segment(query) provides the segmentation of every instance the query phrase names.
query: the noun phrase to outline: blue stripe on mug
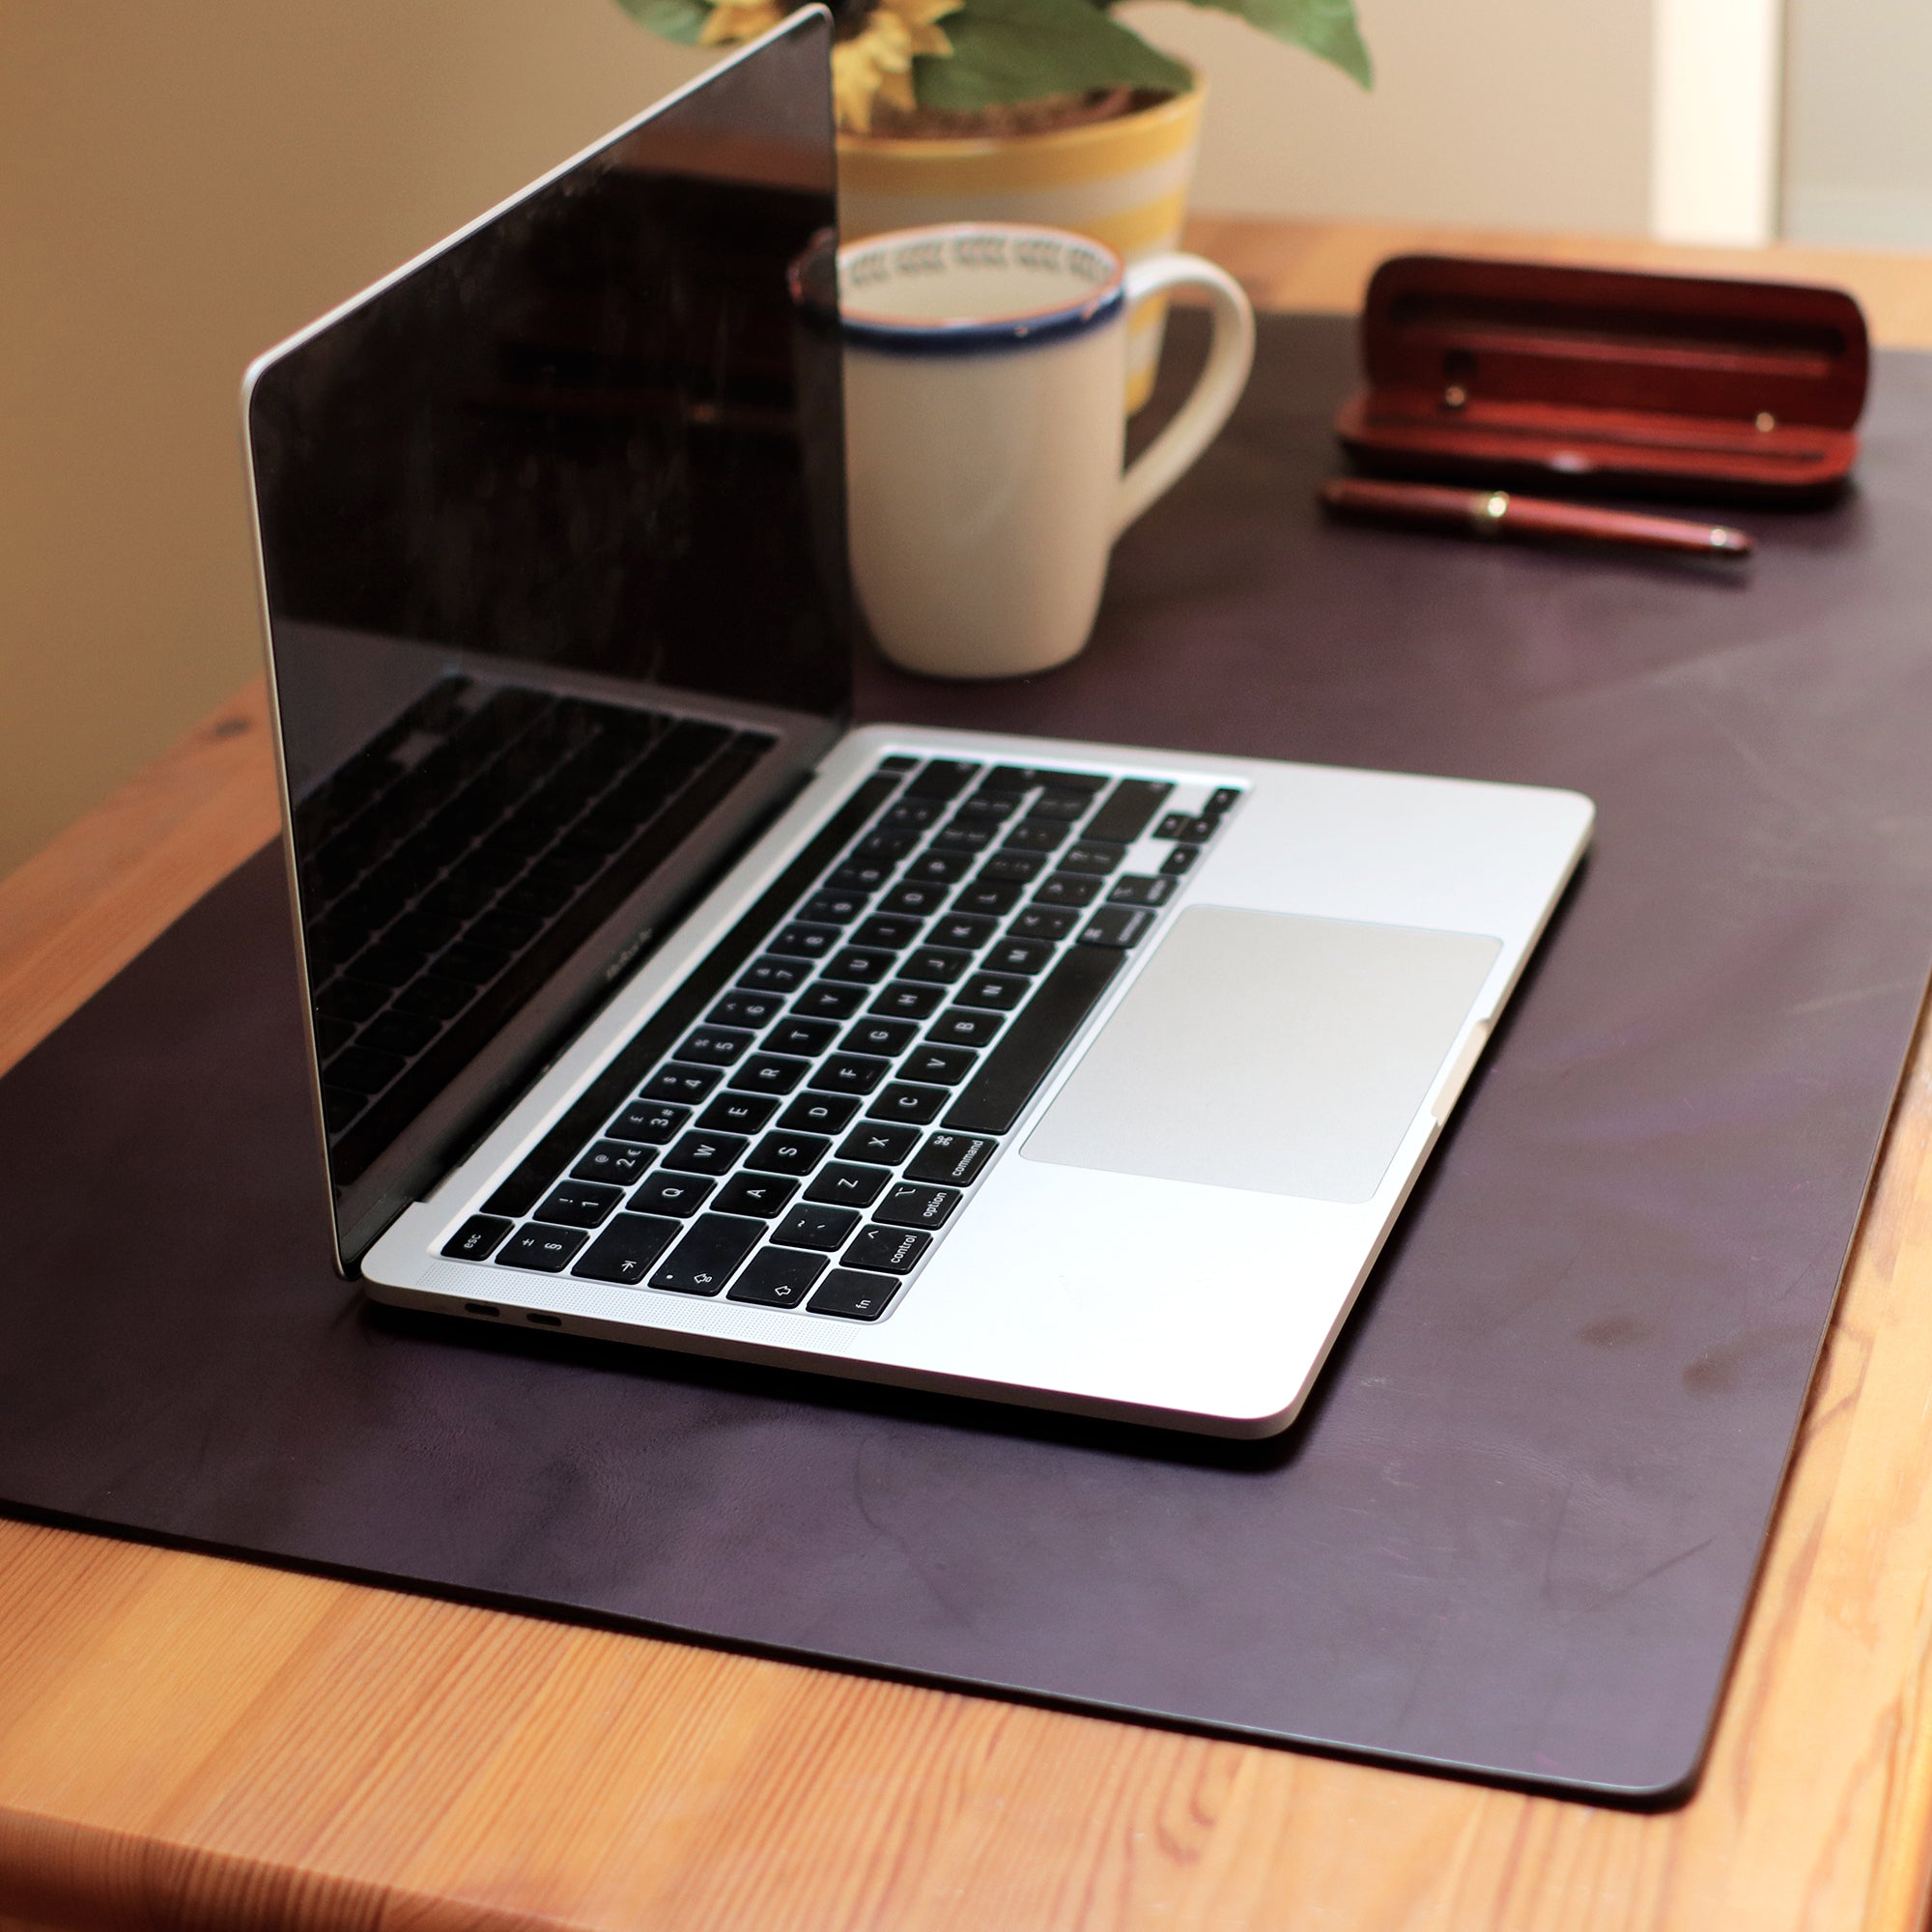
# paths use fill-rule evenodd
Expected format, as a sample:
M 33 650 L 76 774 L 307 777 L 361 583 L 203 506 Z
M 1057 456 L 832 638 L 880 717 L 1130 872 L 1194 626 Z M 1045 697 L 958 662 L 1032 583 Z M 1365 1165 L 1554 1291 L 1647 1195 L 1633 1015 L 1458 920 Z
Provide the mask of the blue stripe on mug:
M 1009 352 L 1064 340 L 1112 321 L 1122 312 L 1125 302 L 1124 289 L 1118 282 L 1097 297 L 1079 304 L 1024 318 L 983 322 L 889 322 L 844 315 L 841 326 L 844 338 L 849 345 L 891 355 L 909 356 L 954 356 Z

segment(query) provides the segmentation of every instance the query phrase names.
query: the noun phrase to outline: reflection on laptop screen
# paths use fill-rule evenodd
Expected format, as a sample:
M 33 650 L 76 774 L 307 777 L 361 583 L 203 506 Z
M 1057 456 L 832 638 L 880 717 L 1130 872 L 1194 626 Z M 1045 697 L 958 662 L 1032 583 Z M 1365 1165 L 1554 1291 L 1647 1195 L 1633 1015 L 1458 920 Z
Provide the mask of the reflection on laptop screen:
M 275 688 L 339 1246 L 347 1259 L 450 1161 L 479 1118 L 663 934 L 699 889 L 795 787 L 846 720 L 849 671 L 837 342 L 810 288 L 829 268 L 835 214 L 825 22 L 815 14 L 549 180 L 257 366 L 247 408 Z

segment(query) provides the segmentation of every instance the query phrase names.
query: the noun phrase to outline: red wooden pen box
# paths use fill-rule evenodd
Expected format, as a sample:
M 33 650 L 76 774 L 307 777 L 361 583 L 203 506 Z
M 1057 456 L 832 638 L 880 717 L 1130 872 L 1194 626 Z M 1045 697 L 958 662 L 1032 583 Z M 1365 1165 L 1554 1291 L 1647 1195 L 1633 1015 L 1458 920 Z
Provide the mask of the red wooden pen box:
M 1416 255 L 1388 259 L 1373 276 L 1360 325 L 1368 387 L 1342 407 L 1335 429 L 1358 466 L 1382 474 L 1463 479 L 1485 485 L 1795 501 L 1828 497 L 1841 487 L 1853 465 L 1869 369 L 1864 316 L 1849 294 L 1823 287 Z

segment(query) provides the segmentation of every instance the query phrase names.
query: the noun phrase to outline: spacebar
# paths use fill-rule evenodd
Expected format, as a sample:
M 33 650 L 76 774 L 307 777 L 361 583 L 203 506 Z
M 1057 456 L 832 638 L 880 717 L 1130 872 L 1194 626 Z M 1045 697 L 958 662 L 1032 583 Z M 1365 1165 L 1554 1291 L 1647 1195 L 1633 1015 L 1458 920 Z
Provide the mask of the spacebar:
M 1124 962 L 1126 953 L 1111 948 L 1077 944 L 1067 952 L 1031 997 L 946 1117 L 944 1126 L 969 1132 L 1001 1134 L 1009 1131 L 1040 1082 Z

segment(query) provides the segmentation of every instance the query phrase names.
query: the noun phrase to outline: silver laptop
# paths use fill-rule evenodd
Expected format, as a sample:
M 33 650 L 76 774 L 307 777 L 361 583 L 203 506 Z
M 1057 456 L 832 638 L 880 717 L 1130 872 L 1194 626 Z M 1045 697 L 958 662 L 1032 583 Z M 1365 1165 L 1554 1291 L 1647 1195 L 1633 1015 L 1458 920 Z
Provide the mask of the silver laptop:
M 1293 1418 L 1588 838 L 1593 810 L 1577 794 L 1105 745 L 850 724 L 853 624 L 845 561 L 838 339 L 825 318 L 835 217 L 828 15 L 812 8 L 255 363 L 243 398 L 296 914 L 339 1266 L 381 1300 L 518 1329 L 539 1328 L 1232 1435 L 1266 1435 Z

